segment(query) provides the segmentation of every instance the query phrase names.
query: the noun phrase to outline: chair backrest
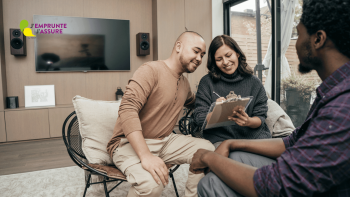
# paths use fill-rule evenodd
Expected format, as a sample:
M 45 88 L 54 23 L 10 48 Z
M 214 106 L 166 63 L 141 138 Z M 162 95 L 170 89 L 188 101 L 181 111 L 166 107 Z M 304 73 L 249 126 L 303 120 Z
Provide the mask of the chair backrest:
M 185 135 L 190 135 L 194 136 L 192 137 L 203 138 L 203 134 L 201 130 L 200 126 L 197 125 L 194 120 L 193 110 L 191 108 L 186 114 L 186 115 L 179 120 L 179 129 L 181 133 Z
M 85 159 L 85 156 L 82 149 L 82 139 L 80 133 L 79 127 L 79 123 L 76 114 L 73 119 L 71 121 L 68 127 L 67 132 L 68 142 L 73 151 L 81 157 Z
M 62 136 L 65 144 L 71 157 L 73 156 L 70 154 L 76 154 L 76 156 L 78 156 L 83 159 L 87 159 L 86 158 L 82 150 L 82 139 L 80 134 L 79 125 L 79 124 L 75 111 L 73 111 L 66 119 L 63 125 L 62 132 Z M 76 159 L 72 158 L 73 161 L 77 163 Z M 80 164 L 77 165 L 81 166 Z

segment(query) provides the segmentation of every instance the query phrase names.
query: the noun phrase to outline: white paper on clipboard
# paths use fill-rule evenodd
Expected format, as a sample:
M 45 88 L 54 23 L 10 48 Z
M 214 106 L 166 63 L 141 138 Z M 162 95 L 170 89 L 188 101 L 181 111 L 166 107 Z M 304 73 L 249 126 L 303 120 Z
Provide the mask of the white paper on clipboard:
M 253 96 L 247 96 L 249 97 L 244 97 L 240 98 L 230 99 L 223 102 L 214 102 L 209 109 L 208 113 L 207 113 L 205 122 L 203 123 L 202 130 L 219 127 L 232 125 L 237 124 L 233 121 L 228 120 L 228 116 L 232 115 L 234 109 L 238 110 L 239 109 L 246 110 L 253 98 Z

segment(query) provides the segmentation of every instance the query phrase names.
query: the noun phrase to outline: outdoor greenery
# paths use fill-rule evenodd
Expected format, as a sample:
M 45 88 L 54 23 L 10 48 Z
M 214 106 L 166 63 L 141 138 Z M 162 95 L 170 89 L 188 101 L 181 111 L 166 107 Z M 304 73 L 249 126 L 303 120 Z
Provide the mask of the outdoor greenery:
M 301 75 L 297 75 L 294 73 L 292 73 L 291 76 L 290 76 L 286 78 L 281 81 L 281 88 L 283 95 L 285 95 L 285 91 L 289 89 L 296 89 L 298 93 L 299 91 L 300 97 L 302 97 L 304 101 L 309 101 L 311 94 L 315 91 L 316 87 L 320 82 L 316 80 L 313 81 L 309 80 L 308 80 L 307 76 Z

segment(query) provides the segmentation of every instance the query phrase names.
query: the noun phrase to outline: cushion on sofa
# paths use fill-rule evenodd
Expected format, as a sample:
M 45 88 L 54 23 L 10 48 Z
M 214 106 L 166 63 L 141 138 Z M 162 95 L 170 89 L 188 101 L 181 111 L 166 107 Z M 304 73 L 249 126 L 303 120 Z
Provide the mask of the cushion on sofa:
M 112 136 L 114 127 L 118 116 L 120 101 L 105 101 L 88 99 L 77 95 L 72 100 L 76 113 L 79 123 L 79 127 L 82 139 L 82 149 L 86 157 L 90 163 L 108 165 L 113 165 L 113 162 L 108 153 L 106 148 L 108 143 Z
M 267 117 L 265 121 L 271 133 L 272 137 L 285 137 L 291 134 L 295 129 L 295 128 L 290 118 L 284 110 L 274 101 L 270 99 L 269 98 L 267 104 L 268 106 Z

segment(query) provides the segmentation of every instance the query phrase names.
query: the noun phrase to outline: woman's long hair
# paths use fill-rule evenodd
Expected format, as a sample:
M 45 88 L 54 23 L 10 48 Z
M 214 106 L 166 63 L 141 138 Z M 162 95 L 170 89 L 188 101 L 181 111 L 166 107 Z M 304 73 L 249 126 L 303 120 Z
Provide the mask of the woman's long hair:
M 243 76 L 252 75 L 253 71 L 250 67 L 246 62 L 246 57 L 245 55 L 239 46 L 234 39 L 226 35 L 222 35 L 220 36 L 216 36 L 212 41 L 209 47 L 208 58 L 207 67 L 209 71 L 208 72 L 212 79 L 216 80 L 220 79 L 221 74 L 222 72 L 218 67 L 216 64 L 215 58 L 215 54 L 218 49 L 225 44 L 237 53 L 239 62 L 237 70 Z

